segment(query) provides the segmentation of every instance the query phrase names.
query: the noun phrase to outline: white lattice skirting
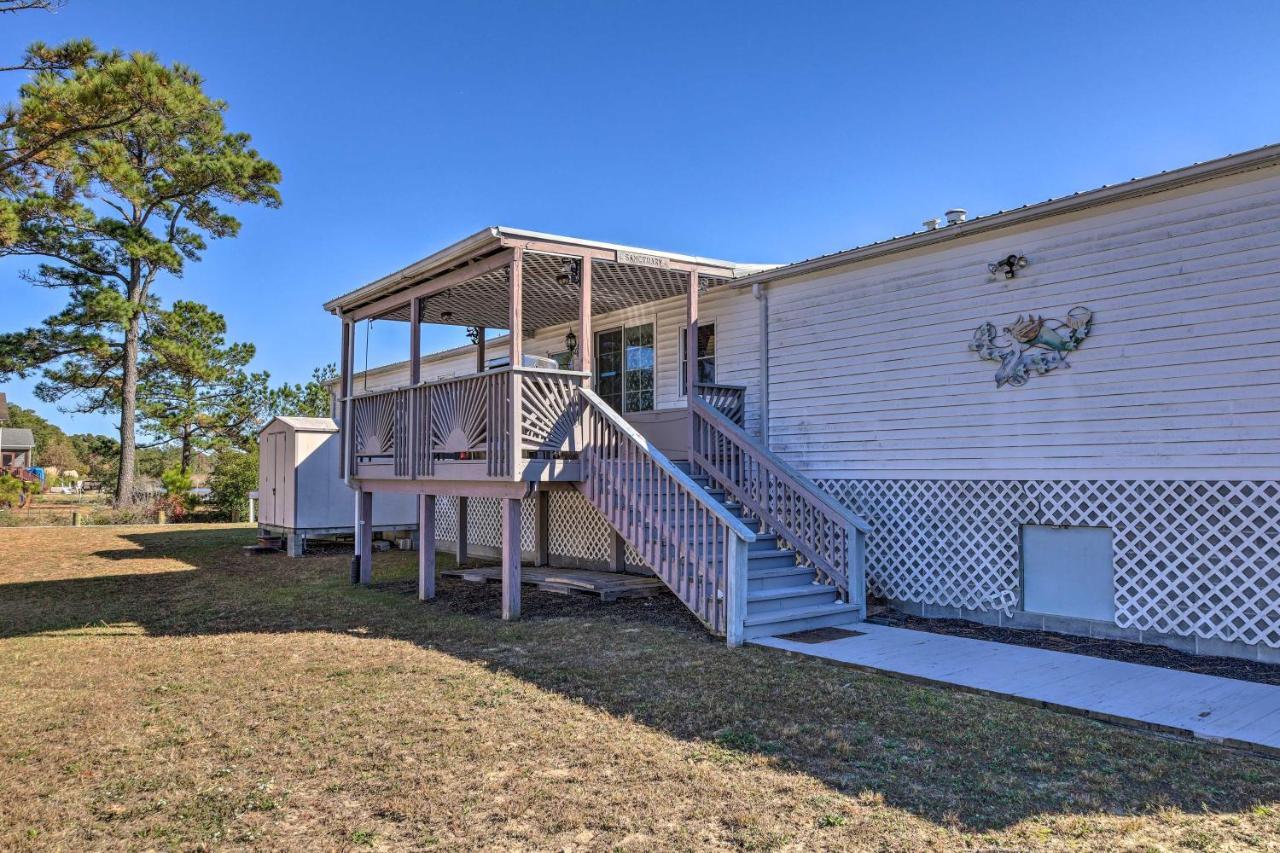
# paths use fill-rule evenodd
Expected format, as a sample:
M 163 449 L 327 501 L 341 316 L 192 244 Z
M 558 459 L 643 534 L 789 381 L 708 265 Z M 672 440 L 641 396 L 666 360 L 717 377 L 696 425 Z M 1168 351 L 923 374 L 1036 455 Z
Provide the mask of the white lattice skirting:
M 613 531 L 604 518 L 576 491 L 550 492 L 550 536 L 549 549 L 553 558 L 566 558 L 573 563 L 604 566 L 610 561 Z M 468 502 L 468 542 L 495 550 L 501 547 L 501 528 L 499 500 L 494 498 L 470 498 Z M 437 501 L 437 537 L 444 541 L 457 541 L 457 503 L 455 498 L 443 497 Z M 522 501 L 521 547 L 526 554 L 532 554 L 535 547 L 535 500 Z M 645 565 L 638 555 L 628 546 L 626 558 L 630 566 Z
M 1116 622 L 1121 627 L 1280 648 L 1280 481 L 1095 481 L 819 480 L 821 485 L 874 526 L 867 545 L 868 579 L 873 592 L 889 598 L 976 610 L 1014 610 L 1019 602 L 1019 533 L 1023 524 L 1054 524 L 1109 527 L 1113 532 Z

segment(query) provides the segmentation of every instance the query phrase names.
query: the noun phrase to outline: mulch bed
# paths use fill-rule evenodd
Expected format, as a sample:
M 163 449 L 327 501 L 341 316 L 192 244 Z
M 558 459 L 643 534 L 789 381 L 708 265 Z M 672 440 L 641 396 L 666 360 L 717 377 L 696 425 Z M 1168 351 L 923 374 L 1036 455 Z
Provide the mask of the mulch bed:
M 1038 648 L 1267 684 L 1280 685 L 1280 666 L 1233 658 L 1196 655 L 1158 646 L 1125 641 L 1082 637 L 1039 630 L 990 626 L 959 619 L 934 619 L 913 616 L 890 608 L 868 619 L 876 623 L 934 633 Z

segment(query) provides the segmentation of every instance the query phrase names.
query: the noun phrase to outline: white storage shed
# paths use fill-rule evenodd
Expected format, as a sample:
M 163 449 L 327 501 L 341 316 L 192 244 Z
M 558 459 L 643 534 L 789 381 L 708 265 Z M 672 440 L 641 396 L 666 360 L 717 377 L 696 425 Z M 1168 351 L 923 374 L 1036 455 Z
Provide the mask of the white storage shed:
M 342 480 L 339 469 L 339 432 L 337 424 L 331 418 L 275 417 L 259 432 L 259 501 L 258 524 L 262 533 L 286 536 L 290 556 L 301 556 L 307 537 L 353 533 L 353 505 L 355 495 Z M 410 494 L 381 493 L 375 496 L 373 509 L 374 531 L 416 531 L 416 497 Z

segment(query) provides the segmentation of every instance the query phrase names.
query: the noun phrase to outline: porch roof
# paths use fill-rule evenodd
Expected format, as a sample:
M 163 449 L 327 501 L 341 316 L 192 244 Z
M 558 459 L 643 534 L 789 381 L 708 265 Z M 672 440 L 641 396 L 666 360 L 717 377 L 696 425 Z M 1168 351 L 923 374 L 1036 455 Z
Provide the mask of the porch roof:
M 395 295 L 448 276 L 457 283 L 423 298 L 420 321 L 450 325 L 506 328 L 508 322 L 509 266 L 497 262 L 511 248 L 524 248 L 524 327 L 526 332 L 576 320 L 579 315 L 579 285 L 560 280 L 566 263 L 584 257 L 592 258 L 592 314 L 606 313 L 686 293 L 689 273 L 696 272 L 703 287 L 723 283 L 769 268 L 773 265 L 746 264 L 503 227 L 492 226 L 400 270 L 326 303 L 324 309 L 339 315 L 408 321 L 410 312 L 407 301 L 396 304 Z M 465 275 L 468 268 L 475 269 L 474 277 Z

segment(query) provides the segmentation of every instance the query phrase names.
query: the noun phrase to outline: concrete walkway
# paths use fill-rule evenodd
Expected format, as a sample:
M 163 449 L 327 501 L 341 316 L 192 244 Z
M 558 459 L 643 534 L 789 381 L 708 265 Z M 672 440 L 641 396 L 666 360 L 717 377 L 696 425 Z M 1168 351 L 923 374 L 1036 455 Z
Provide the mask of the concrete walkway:
M 1280 757 L 1280 687 L 1054 651 L 863 623 L 846 626 L 863 634 L 813 644 L 767 636 L 749 642 L 818 657 L 870 671 L 958 687 L 1109 721 L 1218 742 Z

